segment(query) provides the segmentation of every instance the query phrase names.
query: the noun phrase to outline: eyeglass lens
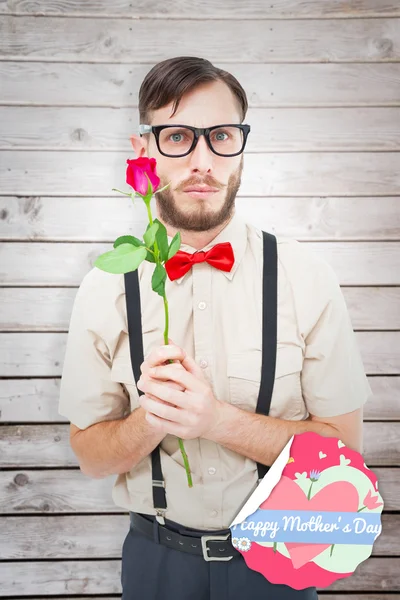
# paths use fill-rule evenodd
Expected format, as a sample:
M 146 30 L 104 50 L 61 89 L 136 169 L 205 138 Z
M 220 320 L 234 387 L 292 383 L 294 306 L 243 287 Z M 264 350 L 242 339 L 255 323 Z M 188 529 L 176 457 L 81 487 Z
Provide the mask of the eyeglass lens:
M 182 127 L 170 127 L 163 129 L 160 133 L 159 138 L 160 150 L 165 153 L 173 156 L 183 154 L 189 151 L 192 145 L 194 137 L 194 132 L 189 129 Z M 240 128 L 234 127 L 221 127 L 210 131 L 210 142 L 213 149 L 218 153 L 227 155 L 236 153 L 241 151 L 244 137 L 243 132 Z

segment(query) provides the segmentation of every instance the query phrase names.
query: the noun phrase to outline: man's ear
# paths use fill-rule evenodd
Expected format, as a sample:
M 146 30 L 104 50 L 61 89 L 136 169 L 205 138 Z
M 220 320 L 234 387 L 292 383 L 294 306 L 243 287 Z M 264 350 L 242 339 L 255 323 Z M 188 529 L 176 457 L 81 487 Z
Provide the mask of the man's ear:
M 131 143 L 136 155 L 136 159 L 141 157 L 146 156 L 147 150 L 147 144 L 145 138 L 137 134 L 132 134 L 130 137 Z

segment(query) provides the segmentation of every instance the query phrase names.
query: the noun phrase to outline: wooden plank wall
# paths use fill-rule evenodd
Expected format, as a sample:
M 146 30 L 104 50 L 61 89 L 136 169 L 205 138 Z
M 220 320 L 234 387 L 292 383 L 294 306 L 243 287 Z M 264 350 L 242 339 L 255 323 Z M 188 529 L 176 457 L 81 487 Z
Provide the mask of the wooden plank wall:
M 184 1 L 73 0 L 38 2 L 7 0 L 0 1 L 0 158 L 1 162 L 0 213 L 1 260 L 0 317 L 0 597 L 120 597 L 120 559 L 122 542 L 128 527 L 127 515 L 110 500 L 114 478 L 91 480 L 80 472 L 68 442 L 68 424 L 57 413 L 58 392 L 71 309 L 78 285 L 98 254 L 108 248 L 129 222 L 131 234 L 141 235 L 146 213 L 110 190 L 124 185 L 125 158 L 134 157 L 128 138 L 137 126 L 137 93 L 143 77 L 157 61 L 176 55 L 200 55 L 237 76 L 248 93 L 250 108 L 246 119 L 252 126 L 237 208 L 247 219 L 274 233 L 295 237 L 326 258 L 338 273 L 374 394 L 365 409 L 365 459 L 377 474 L 385 504 L 383 530 L 370 557 L 352 576 L 319 593 L 325 600 L 371 600 L 400 598 L 400 484 L 400 251 L 400 5 L 398 0 L 311 0 Z

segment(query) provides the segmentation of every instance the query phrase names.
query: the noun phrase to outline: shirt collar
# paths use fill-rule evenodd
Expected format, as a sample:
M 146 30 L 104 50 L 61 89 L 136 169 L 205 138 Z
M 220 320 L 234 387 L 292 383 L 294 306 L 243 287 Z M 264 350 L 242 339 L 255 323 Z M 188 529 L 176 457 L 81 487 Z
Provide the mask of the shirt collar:
M 197 249 L 185 243 L 181 243 L 180 250 L 190 253 L 193 253 L 199 250 L 207 251 L 217 244 L 225 242 L 230 242 L 232 246 L 234 255 L 234 263 L 230 272 L 220 270 L 231 281 L 245 253 L 247 242 L 247 230 L 246 223 L 239 214 L 235 211 L 232 218 L 224 228 L 216 237 L 205 246 L 199 249 Z M 190 276 L 192 269 L 190 269 L 186 274 L 173 281 L 179 284 L 186 278 Z M 168 245 L 172 241 L 173 236 L 168 236 Z

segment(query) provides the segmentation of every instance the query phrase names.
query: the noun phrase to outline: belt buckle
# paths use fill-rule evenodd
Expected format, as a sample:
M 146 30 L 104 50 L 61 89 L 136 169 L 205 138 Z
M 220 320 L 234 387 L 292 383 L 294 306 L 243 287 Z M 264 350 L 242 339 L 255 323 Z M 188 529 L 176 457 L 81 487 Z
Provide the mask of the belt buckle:
M 201 536 L 201 542 L 204 560 L 209 561 L 227 561 L 231 560 L 234 556 L 224 557 L 212 557 L 208 556 L 208 552 L 209 548 L 207 546 L 207 542 L 211 540 L 214 541 L 226 541 L 231 533 L 224 535 L 214 535 L 216 536 L 209 535 Z

